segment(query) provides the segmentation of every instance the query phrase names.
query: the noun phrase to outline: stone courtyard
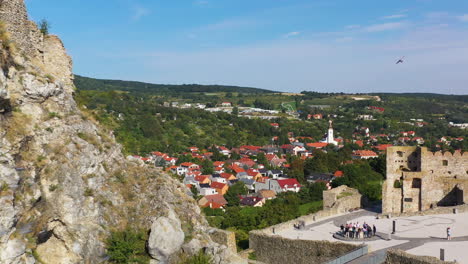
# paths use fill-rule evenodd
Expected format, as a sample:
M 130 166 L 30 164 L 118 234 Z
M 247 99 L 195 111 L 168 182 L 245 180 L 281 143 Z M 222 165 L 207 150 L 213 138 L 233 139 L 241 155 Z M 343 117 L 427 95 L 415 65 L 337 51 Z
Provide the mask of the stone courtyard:
M 468 264 L 468 212 L 453 214 L 423 215 L 419 216 L 405 216 L 389 218 L 385 217 L 377 219 L 377 213 L 365 210 L 361 210 L 351 213 L 347 213 L 336 216 L 320 219 L 319 221 L 306 225 L 301 231 L 293 228 L 281 230 L 275 234 L 287 238 L 309 240 L 322 240 L 355 244 L 361 244 L 364 242 L 369 246 L 369 253 L 368 255 L 355 260 L 349 263 L 363 263 L 365 259 L 377 254 L 382 254 L 387 250 L 392 248 L 404 250 L 408 253 L 416 255 L 432 256 L 439 258 L 441 249 L 445 249 L 445 260 Z M 341 224 L 346 224 L 346 222 L 356 223 L 365 223 L 377 226 L 377 231 L 378 239 L 366 241 L 348 241 L 334 238 L 333 235 L 338 231 Z M 451 227 L 452 231 L 452 241 L 446 241 L 446 231 L 447 227 Z M 396 220 L 396 233 L 391 236 L 393 221 Z
M 359 222 L 360 224 L 365 223 L 376 226 L 379 239 L 364 242 L 369 246 L 369 253 L 367 257 L 383 252 L 391 248 L 401 249 L 411 254 L 418 255 L 431 256 L 439 258 L 440 248 L 445 249 L 445 260 L 468 264 L 468 212 L 455 214 L 428 215 L 376 219 L 376 213 L 364 210 L 360 210 L 353 213 L 342 214 L 338 216 L 326 218 L 306 226 L 303 230 L 298 230 L 293 228 L 282 230 L 276 234 L 284 237 L 294 239 L 317 240 L 325 240 L 335 242 L 341 242 L 355 244 L 362 244 L 364 241 L 352 241 L 338 240 L 332 236 L 340 229 L 339 226 L 348 222 L 354 223 Z M 452 230 L 452 241 L 446 241 L 446 229 L 450 226 Z M 396 220 L 396 233 L 388 237 L 392 231 L 393 220 Z M 350 263 L 362 263 L 366 256 Z

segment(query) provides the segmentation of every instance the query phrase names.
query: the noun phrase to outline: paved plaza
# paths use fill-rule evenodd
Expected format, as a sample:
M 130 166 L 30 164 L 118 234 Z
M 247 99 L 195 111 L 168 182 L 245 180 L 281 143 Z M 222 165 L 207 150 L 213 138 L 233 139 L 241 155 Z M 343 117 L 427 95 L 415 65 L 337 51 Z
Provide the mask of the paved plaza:
M 377 219 L 375 213 L 369 211 L 361 210 L 356 212 L 323 219 L 308 225 L 302 230 L 283 230 L 277 234 L 281 236 L 294 239 L 302 239 L 336 241 L 355 244 L 362 244 L 363 241 L 345 241 L 334 238 L 333 235 L 338 231 L 341 224 L 352 223 L 375 225 L 377 228 L 377 234 L 383 239 L 379 239 L 372 241 L 364 241 L 369 246 L 370 255 L 379 253 L 391 248 L 396 248 L 404 250 L 410 254 L 440 257 L 440 248 L 445 249 L 445 260 L 468 264 L 468 213 L 437 215 L 420 216 L 387 218 Z M 452 231 L 452 241 L 446 241 L 446 231 L 447 227 L 451 227 Z M 396 233 L 392 235 L 390 240 L 388 239 L 392 230 L 393 220 L 396 220 Z M 354 261 L 351 263 L 359 263 L 359 261 Z

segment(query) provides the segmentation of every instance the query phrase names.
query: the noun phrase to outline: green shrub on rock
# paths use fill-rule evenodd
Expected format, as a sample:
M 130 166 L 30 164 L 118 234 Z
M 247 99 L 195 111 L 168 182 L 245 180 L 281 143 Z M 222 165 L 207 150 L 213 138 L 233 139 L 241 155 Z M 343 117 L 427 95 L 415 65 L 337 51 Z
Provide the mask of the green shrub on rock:
M 117 263 L 122 264 L 133 263 L 144 264 L 149 263 L 150 258 L 146 251 L 146 242 L 148 239 L 147 233 L 139 229 L 138 231 L 127 228 L 123 231 L 112 231 L 110 237 L 106 240 L 107 252 L 108 256 L 111 263 Z

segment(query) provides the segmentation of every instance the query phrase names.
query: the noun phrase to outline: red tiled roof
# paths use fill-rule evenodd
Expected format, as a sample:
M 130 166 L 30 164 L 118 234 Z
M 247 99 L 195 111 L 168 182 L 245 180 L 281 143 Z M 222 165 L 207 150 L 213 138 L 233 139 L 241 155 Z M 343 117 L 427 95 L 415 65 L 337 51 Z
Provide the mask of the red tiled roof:
M 219 161 L 215 161 L 214 163 L 213 161 L 213 166 L 216 167 L 220 167 L 224 166 L 225 162 Z
M 394 146 L 391 144 L 379 144 L 381 145 L 374 146 L 374 148 L 380 151 L 384 151 L 385 150 L 389 147 Z
M 235 172 L 238 173 L 245 172 L 245 170 L 236 165 L 234 165 L 230 168 Z
M 207 179 L 209 177 L 205 176 L 199 175 L 201 176 L 196 176 L 195 179 L 196 181 L 201 182 Z
M 197 165 L 196 164 L 189 162 L 183 162 L 185 163 L 181 163 L 181 166 L 185 167 L 189 167 L 193 165 Z
M 258 150 L 262 147 L 259 146 L 245 145 L 240 147 L 241 149 L 244 148 L 242 149 L 253 150 Z
M 204 205 L 200 207 L 204 208 L 208 208 L 207 207 L 214 209 L 219 209 L 223 208 L 224 205 L 214 202 L 208 202 Z
M 282 180 L 277 180 L 277 181 L 281 188 L 285 188 L 286 185 L 289 187 L 287 188 L 291 187 L 295 187 L 295 184 L 297 187 L 301 187 L 301 186 L 297 180 L 295 179 L 280 179 Z
M 368 150 L 355 150 L 354 152 L 353 150 L 353 155 L 363 157 L 363 156 L 365 157 L 374 156 L 378 156 L 374 151 Z
M 320 142 L 316 142 L 314 143 L 307 143 L 306 146 L 316 148 L 322 148 L 327 146 L 328 144 L 329 143 Z
M 254 176 L 258 175 L 259 171 L 258 173 L 258 170 L 253 169 L 249 169 L 248 171 L 247 169 L 247 174 L 250 176 Z
M 229 173 L 221 173 L 220 175 L 222 178 L 229 179 L 229 178 L 233 177 L 233 175 Z
M 278 157 L 274 154 L 267 154 L 266 157 L 267 160 L 270 161 L 276 157 L 276 158 Z
M 354 143 L 361 147 L 365 146 L 364 145 L 363 141 L 361 140 L 359 140 Z
M 216 194 L 214 195 L 210 195 L 204 196 L 208 201 L 209 202 L 217 203 L 222 205 L 226 205 L 227 203 L 227 202 L 223 196 L 224 195 Z
M 223 189 L 226 185 L 226 184 L 219 182 L 213 182 L 211 185 L 212 188 L 219 189 Z
M 335 172 L 334 175 L 336 177 L 341 177 L 345 174 L 344 173 L 343 171 L 339 171 L 339 170 Z

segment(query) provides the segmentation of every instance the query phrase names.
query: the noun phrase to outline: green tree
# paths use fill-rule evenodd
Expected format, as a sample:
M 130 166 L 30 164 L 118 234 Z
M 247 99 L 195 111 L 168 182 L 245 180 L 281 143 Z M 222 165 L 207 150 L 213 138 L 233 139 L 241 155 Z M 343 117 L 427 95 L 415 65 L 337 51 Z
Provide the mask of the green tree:
M 239 195 L 243 195 L 247 194 L 248 191 L 244 183 L 239 181 L 231 186 L 226 193 L 224 197 L 228 203 L 228 206 L 239 206 L 240 202 L 240 200 Z
M 42 34 L 46 36 L 50 33 L 49 32 L 51 26 L 50 22 L 45 19 L 41 19 L 43 20 L 39 21 L 38 26 L 39 24 L 39 29 Z
M 239 112 L 239 109 L 236 105 L 234 108 L 233 106 L 232 114 L 236 116 L 238 116 Z
M 213 163 L 212 161 L 208 159 L 204 159 L 201 164 L 202 168 L 202 174 L 206 175 L 210 175 L 213 174 L 214 170 Z
M 111 232 L 110 237 L 106 240 L 107 253 L 109 256 L 111 262 L 120 264 L 135 263 L 141 264 L 149 262 L 149 257 L 146 251 L 146 242 L 148 238 L 146 232 L 142 231 L 138 231 L 127 228 L 123 231 L 117 231 Z
M 290 164 L 289 174 L 288 175 L 292 178 L 293 178 L 297 179 L 300 183 L 304 183 L 305 182 L 304 171 L 304 160 L 298 157 L 294 157 L 292 160 L 292 162 Z

